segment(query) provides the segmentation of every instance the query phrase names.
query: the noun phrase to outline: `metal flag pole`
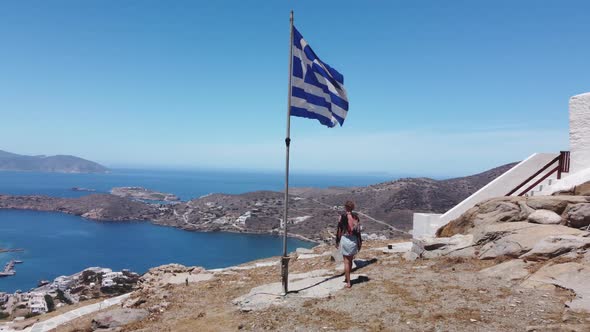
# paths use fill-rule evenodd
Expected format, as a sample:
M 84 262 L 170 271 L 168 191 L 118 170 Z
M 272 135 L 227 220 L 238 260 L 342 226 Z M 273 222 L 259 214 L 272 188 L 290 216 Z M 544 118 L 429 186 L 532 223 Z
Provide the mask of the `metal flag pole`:
M 288 99 L 286 137 L 285 139 L 286 149 L 286 157 L 285 180 L 284 206 L 283 225 L 283 253 L 281 261 L 281 270 L 283 291 L 283 295 L 288 294 L 288 266 L 290 258 L 287 254 L 287 234 L 288 206 L 289 202 L 288 198 L 289 180 L 289 163 L 290 133 L 291 90 L 292 81 L 293 39 L 293 10 L 290 11 L 290 37 L 289 68 Z

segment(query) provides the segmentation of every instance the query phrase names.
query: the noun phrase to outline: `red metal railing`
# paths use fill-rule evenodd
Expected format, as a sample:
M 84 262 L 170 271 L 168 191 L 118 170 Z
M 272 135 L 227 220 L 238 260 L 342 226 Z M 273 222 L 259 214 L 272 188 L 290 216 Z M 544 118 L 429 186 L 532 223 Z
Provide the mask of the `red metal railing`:
M 562 173 L 568 173 L 570 164 L 570 151 L 561 151 L 559 156 L 558 156 L 552 160 L 508 193 L 506 196 L 511 196 L 548 169 L 550 170 L 542 176 L 529 186 L 518 194 L 518 196 L 522 196 L 530 191 L 546 179 L 553 174 L 557 172 L 557 179 L 561 179 Z

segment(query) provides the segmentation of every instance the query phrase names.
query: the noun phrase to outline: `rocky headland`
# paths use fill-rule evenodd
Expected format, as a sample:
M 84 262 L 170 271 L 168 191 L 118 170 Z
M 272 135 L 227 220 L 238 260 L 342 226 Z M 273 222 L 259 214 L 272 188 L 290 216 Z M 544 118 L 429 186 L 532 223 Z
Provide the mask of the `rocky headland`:
M 22 196 L 0 195 L 0 208 L 5 209 L 20 209 L 53 212 L 58 212 L 81 216 L 88 219 L 103 221 L 133 221 L 150 220 L 155 219 L 158 213 L 156 207 L 143 203 L 107 194 L 92 194 L 78 198 L 65 198 L 31 195 L 33 196 Z

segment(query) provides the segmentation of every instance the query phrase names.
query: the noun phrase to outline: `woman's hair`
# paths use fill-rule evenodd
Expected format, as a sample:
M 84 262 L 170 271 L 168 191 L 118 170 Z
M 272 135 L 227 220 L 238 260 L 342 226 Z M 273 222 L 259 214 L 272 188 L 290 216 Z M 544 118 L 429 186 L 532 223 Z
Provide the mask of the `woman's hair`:
M 352 201 L 348 200 L 350 201 L 346 201 L 345 206 L 344 204 L 346 211 L 353 211 L 355 207 L 355 205 Z

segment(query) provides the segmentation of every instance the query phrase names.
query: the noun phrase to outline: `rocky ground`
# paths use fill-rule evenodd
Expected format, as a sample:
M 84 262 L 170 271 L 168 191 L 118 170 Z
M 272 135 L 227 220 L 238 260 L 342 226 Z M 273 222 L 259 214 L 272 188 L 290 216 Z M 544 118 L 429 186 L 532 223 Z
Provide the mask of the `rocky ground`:
M 343 289 L 341 264 L 330 259 L 330 247 L 323 245 L 315 248 L 314 253 L 318 255 L 302 254 L 291 265 L 291 289 L 298 292 L 291 293 L 284 298 L 280 296 L 280 269 L 277 258 L 255 262 L 233 269 L 213 271 L 175 266 L 162 267 L 147 275 L 143 289 L 135 293 L 125 304 L 127 313 L 122 312 L 123 308 L 112 308 L 97 316 L 80 318 L 59 331 L 100 331 L 99 326 L 111 328 L 118 324 L 105 325 L 104 320 L 128 323 L 117 327 L 122 331 L 221 331 L 236 330 L 329 331 L 333 330 L 370 331 L 392 330 L 399 331 L 538 331 L 560 330 L 570 327 L 574 330 L 584 331 L 590 328 L 590 314 L 568 310 L 564 305 L 575 296 L 571 291 L 560 287 L 534 288 L 522 286 L 524 278 L 504 278 L 502 274 L 490 273 L 490 268 L 503 260 L 480 260 L 476 258 L 461 258 L 443 257 L 427 260 L 406 261 L 398 254 L 383 250 L 387 242 L 373 241 L 359 254 L 359 268 L 355 269 L 352 289 Z M 190 274 L 193 278 L 187 284 L 181 281 Z M 175 282 L 168 281 L 172 277 L 177 277 Z
M 590 197 L 586 191 L 578 194 L 531 198 L 507 197 L 489 200 L 480 204 L 438 231 L 440 237 L 415 239 L 410 242 L 395 244 L 385 241 L 367 241 L 356 261 L 352 289 L 345 289 L 341 272 L 342 265 L 329 245 L 319 245 L 311 251 L 303 250 L 291 254 L 290 292 L 286 297 L 281 296 L 279 257 L 227 269 L 210 271 L 173 265 L 153 269 L 144 277 L 140 287 L 120 308 L 112 308 L 98 316 L 80 318 L 63 331 L 90 331 L 113 327 L 121 331 L 215 331 L 238 330 L 322 331 L 327 330 L 370 331 L 392 330 L 397 331 L 590 331 L 590 234 L 586 229 L 590 223 Z

